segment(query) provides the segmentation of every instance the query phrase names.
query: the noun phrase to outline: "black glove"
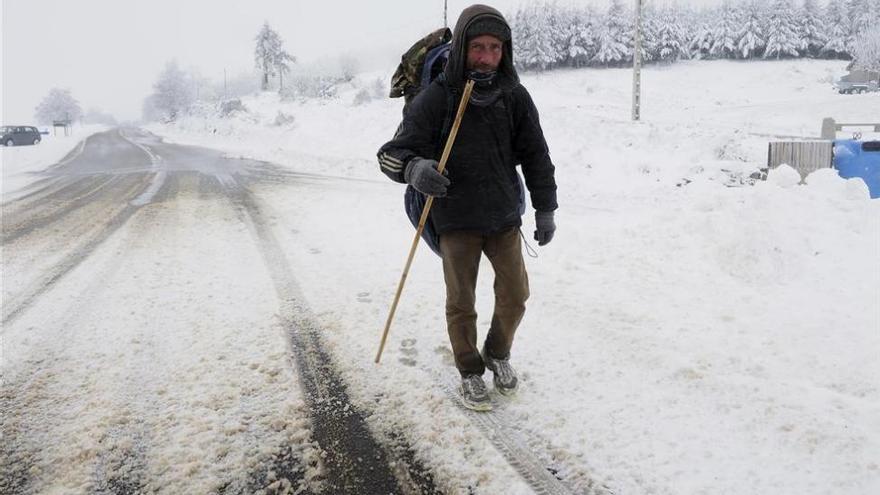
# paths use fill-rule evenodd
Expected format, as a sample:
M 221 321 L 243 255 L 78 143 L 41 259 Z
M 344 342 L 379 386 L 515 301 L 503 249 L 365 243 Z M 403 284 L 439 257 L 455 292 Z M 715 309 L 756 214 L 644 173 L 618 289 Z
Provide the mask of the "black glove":
M 437 171 L 438 162 L 434 160 L 414 157 L 409 162 L 405 170 L 404 175 L 405 181 L 418 191 L 424 194 L 437 197 L 445 197 L 447 190 L 447 186 L 451 183 L 445 176 Z
M 536 229 L 534 233 L 534 238 L 538 243 L 539 246 L 543 246 L 549 243 L 553 238 L 556 228 L 553 211 L 536 211 L 535 215 L 536 225 Z

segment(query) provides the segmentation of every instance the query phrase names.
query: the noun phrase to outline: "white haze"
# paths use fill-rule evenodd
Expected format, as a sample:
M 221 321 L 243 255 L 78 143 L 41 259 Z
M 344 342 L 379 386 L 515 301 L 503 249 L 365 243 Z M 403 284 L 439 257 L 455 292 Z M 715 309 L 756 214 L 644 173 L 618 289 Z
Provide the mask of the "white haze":
M 378 0 L 374 2 L 327 0 L 316 2 L 269 0 L 238 1 L 230 0 L 155 0 L 148 2 L 128 0 L 91 0 L 82 3 L 65 0 L 2 0 L 2 102 L 0 123 L 32 122 L 34 108 L 52 87 L 69 88 L 85 110 L 96 107 L 126 121 L 140 118 L 142 99 L 151 92 L 153 83 L 167 61 L 175 58 L 183 68 L 215 82 L 223 81 L 224 69 L 230 77 L 253 70 L 253 39 L 265 20 L 284 38 L 286 49 L 298 58 L 301 67 L 331 63 L 344 53 L 357 55 L 363 69 L 393 70 L 398 55 L 415 39 L 443 23 L 443 1 Z M 471 0 L 448 0 L 448 23 L 453 25 L 462 9 L 475 2 Z M 519 0 L 498 0 L 485 2 L 510 15 L 525 2 Z M 605 8 L 606 0 L 573 0 L 561 3 L 577 5 L 593 4 Z M 715 5 L 718 0 L 690 0 L 678 4 Z

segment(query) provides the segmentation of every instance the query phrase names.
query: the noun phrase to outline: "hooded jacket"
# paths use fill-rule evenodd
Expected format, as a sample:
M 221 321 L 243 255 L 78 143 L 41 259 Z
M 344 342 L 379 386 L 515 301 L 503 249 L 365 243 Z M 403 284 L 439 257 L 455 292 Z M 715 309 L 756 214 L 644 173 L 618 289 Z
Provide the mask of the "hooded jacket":
M 537 110 L 527 90 L 521 85 L 513 63 L 512 40 L 503 42 L 502 55 L 495 84 L 502 94 L 487 106 L 467 105 L 446 169 L 450 183 L 445 197 L 435 199 L 429 218 L 437 234 L 458 230 L 476 231 L 487 234 L 521 225 L 518 176 L 516 168 L 520 163 L 533 207 L 538 211 L 552 211 L 557 209 L 555 172 L 539 121 Z M 455 26 L 449 58 L 444 74 L 415 97 L 409 106 L 394 138 L 380 148 L 378 155 L 381 170 L 395 182 L 405 183 L 405 170 L 414 157 L 440 159 L 451 122 L 459 103 L 466 78 L 467 44 L 466 33 L 469 26 L 486 15 L 508 25 L 499 11 L 483 5 L 474 5 L 464 10 Z

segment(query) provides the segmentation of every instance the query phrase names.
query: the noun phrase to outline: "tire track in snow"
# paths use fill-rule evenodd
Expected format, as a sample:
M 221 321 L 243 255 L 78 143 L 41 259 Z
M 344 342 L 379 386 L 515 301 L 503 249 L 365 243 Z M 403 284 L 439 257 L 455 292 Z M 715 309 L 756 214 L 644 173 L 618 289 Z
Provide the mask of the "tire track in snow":
M 110 495 L 137 494 L 146 492 L 148 481 L 145 477 L 147 454 L 148 450 L 147 431 L 139 427 L 121 426 L 113 428 L 104 434 L 99 442 L 101 449 L 98 454 L 94 474 L 94 493 L 102 495 Z
M 526 437 L 512 425 L 515 423 L 506 412 L 504 407 L 497 403 L 491 412 L 477 412 L 463 407 L 457 388 L 457 381 L 449 377 L 444 378 L 436 377 L 437 381 L 449 397 L 485 435 L 486 437 L 538 495 L 572 495 L 576 494 L 593 495 L 615 495 L 609 487 L 590 479 L 587 484 L 585 491 L 574 491 L 558 474 L 560 470 L 556 467 L 552 468 L 535 453 L 535 445 L 541 443 Z M 550 458 L 549 454 L 543 457 Z
M 15 224 L 11 225 L 7 218 L 3 225 L 2 232 L 2 242 L 5 246 L 21 237 L 39 230 L 60 220 L 92 202 L 96 198 L 119 180 L 119 176 L 114 175 L 100 178 L 97 183 L 90 177 L 79 179 L 61 186 L 58 190 L 37 201 L 16 204 L 22 218 L 17 218 L 14 213 L 11 217 Z
M 34 439 L 41 414 L 30 413 L 28 408 L 21 406 L 33 400 L 45 400 L 46 396 L 45 385 L 47 381 L 39 379 L 43 373 L 39 370 L 25 378 L 25 383 L 16 387 L 5 373 L 0 386 L 0 445 L 0 493 L 11 495 L 20 495 L 34 493 L 34 467 L 40 452 L 40 442 Z
M 48 328 L 35 327 L 31 339 L 35 339 L 34 347 L 40 349 L 39 358 L 26 361 L 28 365 L 5 376 L 0 403 L 3 442 L 0 448 L 0 493 L 24 494 L 58 490 L 57 484 L 69 476 L 82 475 L 89 484 L 89 493 L 106 494 L 126 494 L 143 493 L 146 486 L 146 457 L 149 450 L 149 431 L 144 423 L 130 418 L 129 407 L 136 412 L 147 408 L 141 402 L 143 389 L 130 387 L 114 393 L 112 401 L 117 409 L 127 411 L 120 417 L 94 431 L 99 438 L 92 447 L 84 449 L 74 441 L 62 447 L 70 457 L 46 457 L 46 448 L 59 440 L 57 434 L 77 436 L 70 429 L 71 418 L 80 418 L 89 411 L 78 399 L 75 391 L 89 395 L 92 404 L 100 404 L 104 395 L 91 388 L 95 383 L 110 384 L 101 380 L 89 382 L 95 375 L 78 374 L 76 359 L 68 350 L 69 346 L 81 345 L 82 332 L 76 335 L 59 335 Z M 104 281 L 121 272 L 125 257 L 112 256 L 103 260 L 89 283 L 81 288 L 82 297 L 63 314 L 59 327 L 76 331 L 87 327 L 88 315 L 91 309 L 101 304 L 97 296 L 104 287 Z M 146 357 L 129 365 L 132 370 L 144 369 L 152 359 Z M 64 411 L 80 411 L 73 417 Z
M 399 493 L 406 494 L 439 493 L 428 470 L 416 461 L 411 450 L 402 445 L 391 449 L 379 444 L 373 437 L 362 413 L 351 404 L 344 382 L 333 366 L 331 357 L 324 348 L 319 335 L 320 329 L 305 302 L 284 252 L 264 218 L 250 191 L 236 181 L 216 179 L 221 187 L 225 187 L 229 198 L 239 210 L 242 220 L 248 227 L 269 269 L 281 304 L 281 316 L 284 326 L 288 331 L 288 344 L 312 413 L 313 437 L 323 451 L 325 467 L 324 493 Z
M 28 308 L 41 296 L 63 277 L 78 266 L 100 245 L 130 219 L 131 217 L 140 207 L 125 203 L 124 207 L 111 214 L 110 218 L 104 222 L 100 230 L 91 238 L 71 251 L 45 273 L 10 300 L 4 301 L 1 325 L 6 326 L 13 322 L 22 312 Z M 128 187 L 121 191 L 123 197 L 135 195 L 147 187 L 145 182 L 150 176 L 144 175 L 139 177 Z
M 7 326 L 65 275 L 78 266 L 101 244 L 123 225 L 144 203 L 131 204 L 132 198 L 141 198 L 148 192 L 156 193 L 161 185 L 155 186 L 158 175 L 164 172 L 129 173 L 121 181 L 107 180 L 117 186 L 112 188 L 97 186 L 94 194 L 87 194 L 84 201 L 77 189 L 88 188 L 88 181 L 72 180 L 67 184 L 73 189 L 65 192 L 66 186 L 48 192 L 49 197 L 57 196 L 62 203 L 55 212 L 42 220 L 38 218 L 19 223 L 16 230 L 24 234 L 45 228 L 53 222 L 67 217 L 87 204 L 96 203 L 105 205 L 104 209 L 110 218 L 103 221 L 88 217 L 83 220 L 84 232 L 91 231 L 96 223 L 101 228 L 87 240 L 71 250 L 60 260 L 15 295 L 4 301 L 0 325 Z M 77 151 L 51 168 L 55 170 L 63 169 L 82 156 L 91 136 L 82 141 Z M 157 157 L 146 148 L 127 139 L 120 131 L 117 138 L 128 146 L 134 146 L 147 154 L 153 169 L 157 167 Z M 111 133 L 102 133 L 102 139 L 109 140 L 112 146 L 114 138 Z M 3 205 L 3 210 L 16 210 L 17 203 Z M 18 211 L 27 219 L 27 207 Z M 4 227 L 4 245 L 8 242 L 5 238 L 6 232 Z M 54 184 L 50 183 L 45 188 L 52 188 Z M 108 191 L 103 195 L 97 195 L 101 191 Z M 102 175 L 88 175 L 94 178 Z M 14 234 L 13 239 L 20 235 Z

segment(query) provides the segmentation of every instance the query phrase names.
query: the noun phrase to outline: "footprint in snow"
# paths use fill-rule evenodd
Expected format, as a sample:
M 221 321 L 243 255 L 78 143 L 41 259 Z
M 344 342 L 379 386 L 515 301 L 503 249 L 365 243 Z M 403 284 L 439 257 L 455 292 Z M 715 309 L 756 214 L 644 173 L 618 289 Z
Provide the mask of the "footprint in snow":
M 412 367 L 416 366 L 418 351 L 415 347 L 416 343 L 416 339 L 405 339 L 401 341 L 400 347 L 400 351 L 403 355 L 397 360 L 403 365 Z

